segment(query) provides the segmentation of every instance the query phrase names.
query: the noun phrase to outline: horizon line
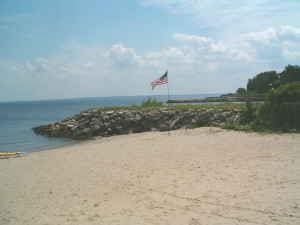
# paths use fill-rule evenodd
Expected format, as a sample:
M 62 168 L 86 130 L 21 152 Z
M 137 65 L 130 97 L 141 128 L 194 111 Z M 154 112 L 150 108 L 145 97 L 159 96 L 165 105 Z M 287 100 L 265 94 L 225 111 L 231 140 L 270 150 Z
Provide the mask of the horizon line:
M 82 99 L 101 98 L 122 97 L 138 97 L 157 96 L 169 96 L 166 94 L 154 94 L 150 95 L 120 95 L 102 96 L 96 96 L 80 97 L 76 97 L 58 98 L 47 98 L 41 99 L 23 100 L 0 101 L 0 104 L 5 103 L 19 103 L 34 102 L 53 101 L 73 100 Z M 225 93 L 194 93 L 192 94 L 170 94 L 170 96 L 181 96 L 187 95 L 185 96 L 192 95 L 220 95 Z

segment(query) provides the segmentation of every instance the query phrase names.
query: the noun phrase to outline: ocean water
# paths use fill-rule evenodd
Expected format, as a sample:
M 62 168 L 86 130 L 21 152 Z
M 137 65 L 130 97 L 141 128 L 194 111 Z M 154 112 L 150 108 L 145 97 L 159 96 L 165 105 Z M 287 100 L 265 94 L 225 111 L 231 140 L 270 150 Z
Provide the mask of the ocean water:
M 79 113 L 79 112 L 93 107 L 116 106 L 123 106 L 135 104 L 140 104 L 147 96 L 125 96 L 123 97 L 105 97 L 72 99 L 60 100 L 30 101 L 32 102 L 12 102 L 0 103 L 0 151 L 6 151 L 11 152 L 15 151 L 26 152 L 37 151 L 62 146 L 74 142 L 73 140 L 58 138 L 49 138 L 34 134 L 31 127 L 42 125 L 61 120 L 66 117 Z M 184 95 L 172 96 L 172 99 L 177 98 L 200 98 L 210 96 L 217 96 L 212 94 L 206 95 L 201 95 Z M 155 98 L 161 101 L 166 101 L 168 96 L 155 96 Z

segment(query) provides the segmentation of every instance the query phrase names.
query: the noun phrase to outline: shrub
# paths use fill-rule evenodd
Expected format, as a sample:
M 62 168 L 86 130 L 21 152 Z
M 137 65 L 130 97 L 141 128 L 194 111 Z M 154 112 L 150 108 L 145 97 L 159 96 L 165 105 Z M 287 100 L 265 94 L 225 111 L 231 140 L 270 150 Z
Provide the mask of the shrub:
M 158 101 L 154 98 L 148 98 L 142 102 L 141 107 L 159 107 L 163 106 L 163 103 Z
M 269 102 L 273 104 L 279 104 L 283 102 L 300 102 L 300 82 L 292 82 L 294 83 L 290 83 L 283 85 L 276 89 L 271 91 L 268 97 Z
M 270 127 L 274 129 L 288 130 L 293 129 L 300 129 L 300 82 L 293 82 L 295 83 L 290 83 L 283 85 L 276 89 L 271 91 L 264 105 L 259 109 L 258 118 L 258 123 L 264 126 Z
M 236 92 L 237 95 L 242 96 L 246 96 L 247 94 L 247 92 L 245 88 L 238 88 Z
M 254 103 L 247 102 L 246 105 L 245 109 L 241 112 L 241 123 L 243 124 L 247 124 L 255 120 L 256 109 L 253 104 Z
M 259 93 L 266 93 L 274 87 L 278 87 L 280 82 L 279 77 L 280 77 L 279 74 L 276 73 L 276 71 L 267 71 L 269 72 L 264 72 L 257 75 L 253 78 L 248 80 L 247 87 L 247 92 L 252 93 L 258 94 Z

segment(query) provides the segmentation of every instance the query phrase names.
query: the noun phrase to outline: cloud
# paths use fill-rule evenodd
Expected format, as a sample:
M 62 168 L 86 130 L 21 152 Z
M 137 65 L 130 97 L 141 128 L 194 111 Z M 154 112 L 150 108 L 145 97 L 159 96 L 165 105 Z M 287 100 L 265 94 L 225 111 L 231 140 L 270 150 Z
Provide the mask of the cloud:
M 110 58 L 112 63 L 116 66 L 121 68 L 133 65 L 137 63 L 139 58 L 136 53 L 134 49 L 126 47 L 122 44 L 115 44 L 107 51 L 107 55 L 109 59 Z
M 216 1 L 206 0 L 140 0 L 141 4 L 145 7 L 159 7 L 177 16 L 190 16 L 199 27 L 206 27 L 220 33 L 228 33 L 253 30 L 267 26 L 273 26 L 281 24 L 285 21 L 295 21 L 294 24 L 299 24 L 299 13 L 300 1 L 263 0 L 246 0 L 242 1 L 238 0 L 220 0 Z
M 272 44 L 275 42 L 281 42 L 286 40 L 291 41 L 300 41 L 300 28 L 298 28 L 290 26 L 281 26 L 277 28 L 269 28 L 263 31 L 257 32 L 251 32 L 246 34 L 242 36 L 244 40 L 256 42 L 268 45 L 268 44 Z
M 236 16 L 244 15 L 248 15 L 244 13 L 259 15 L 261 14 L 265 15 L 272 14 L 286 8 L 288 6 L 297 5 L 297 1 L 291 1 L 269 0 L 247 0 L 243 1 L 235 0 L 221 0 L 217 1 L 203 0 L 140 0 L 141 4 L 144 6 L 159 6 L 171 11 L 172 13 L 181 14 L 191 14 L 196 15 L 201 12 L 207 14 L 213 12 L 212 16 L 221 15 L 225 16 L 231 15 Z
M 264 30 L 256 32 L 252 32 L 245 34 L 241 35 L 241 41 L 248 44 L 250 48 L 255 50 L 257 60 L 263 61 L 276 68 L 277 68 L 285 64 L 295 64 L 300 62 L 298 57 L 300 52 L 299 44 L 300 46 L 300 29 L 296 27 L 288 26 L 280 26 L 278 27 L 274 27 L 268 28 Z
M 174 34 L 174 36 L 173 36 L 175 40 L 184 42 L 196 45 L 199 48 L 208 49 L 209 51 L 216 52 L 224 52 L 226 49 L 224 45 L 220 42 L 218 42 L 208 37 L 202 36 L 191 35 L 183 34 Z
M 204 54 L 207 56 L 205 57 L 210 57 L 214 56 L 216 58 L 224 58 L 230 61 L 231 60 L 244 60 L 249 61 L 253 60 L 253 56 L 248 52 L 242 49 L 241 50 L 241 46 L 238 46 L 234 43 L 226 43 L 221 41 L 217 41 L 211 38 L 203 36 L 190 35 L 184 34 L 175 34 L 174 39 L 190 45 L 190 50 L 195 51 L 197 51 L 199 55 Z
M 286 64 L 299 62 L 300 52 L 299 28 L 290 26 L 280 26 L 254 32 L 245 33 L 227 40 L 218 40 L 208 36 L 177 33 L 173 35 L 175 42 L 172 46 L 165 47 L 156 51 L 148 51 L 142 54 L 123 44 L 115 44 L 107 48 L 101 48 L 97 46 L 83 46 L 74 43 L 56 54 L 46 57 L 42 57 L 22 62 L 0 61 L 0 74 L 6 74 L 1 77 L 1 96 L 8 95 L 4 98 L 9 98 L 9 94 L 18 99 L 28 98 L 32 99 L 49 98 L 61 98 L 81 96 L 99 96 L 151 94 L 149 82 L 161 74 L 167 69 L 170 71 L 171 86 L 175 93 L 223 92 L 232 91 L 245 84 L 248 78 L 262 71 L 272 69 L 282 69 Z M 155 93 L 163 93 L 163 89 L 157 89 Z

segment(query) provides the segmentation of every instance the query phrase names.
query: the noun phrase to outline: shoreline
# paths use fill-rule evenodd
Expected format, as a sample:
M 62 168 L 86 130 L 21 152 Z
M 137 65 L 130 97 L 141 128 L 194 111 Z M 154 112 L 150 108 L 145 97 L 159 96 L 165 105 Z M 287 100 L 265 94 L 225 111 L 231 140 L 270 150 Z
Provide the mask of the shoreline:
M 0 151 L 0 153 L 5 153 L 12 154 L 16 153 L 20 156 L 4 158 L 0 158 L 0 160 L 3 159 L 11 159 L 23 157 L 37 153 L 44 152 L 54 151 L 58 150 L 58 151 L 66 149 L 72 147 L 78 147 L 86 144 L 99 143 L 101 139 L 103 142 L 108 141 L 115 138 L 124 137 L 129 137 L 135 135 L 139 135 L 156 133 L 165 134 L 174 133 L 183 131 L 187 132 L 199 129 L 210 129 L 212 130 L 217 129 L 222 130 L 226 132 L 233 132 L 249 134 L 255 134 L 261 136 L 275 135 L 282 136 L 287 135 L 291 136 L 295 135 L 300 137 L 300 133 L 298 132 L 287 132 L 277 131 L 279 132 L 273 131 L 259 132 L 251 130 L 239 130 L 227 129 L 220 127 L 209 126 L 207 127 L 203 126 L 205 127 L 187 128 L 188 129 L 183 128 L 167 131 L 148 131 L 136 133 L 121 134 L 110 136 L 105 137 L 101 136 L 97 136 L 89 138 L 90 139 L 76 140 L 70 140 L 70 142 L 65 143 L 58 146 L 54 146 L 52 147 L 50 146 L 42 148 L 37 149 L 33 149 L 29 151 L 23 152 L 12 151 L 10 152 Z M 58 138 L 59 140 L 59 137 L 55 137 L 53 138 Z
M 88 139 L 82 140 L 71 140 L 72 143 L 66 143 L 61 146 L 51 147 L 43 149 L 33 150 L 32 150 L 28 152 L 23 152 L 25 153 L 24 155 L 35 153 L 52 151 L 61 150 L 71 147 L 78 147 L 82 145 L 94 143 L 99 143 L 102 141 L 104 142 L 109 141 L 112 139 L 122 137 L 129 137 L 133 135 L 149 134 L 154 133 L 161 133 L 163 134 L 168 133 L 168 131 L 148 131 L 144 132 L 136 133 L 124 134 L 120 134 L 106 137 L 98 136 L 93 137 Z M 183 130 L 184 129 L 180 129 L 171 131 L 170 132 L 177 131 Z M 192 129 L 186 129 L 189 130 L 194 130 Z M 215 127 L 210 127 L 213 128 L 217 128 Z
M 33 149 L 27 152 L 25 152 L 25 154 L 29 154 L 37 152 L 49 151 L 62 148 L 72 146 L 74 146 L 80 143 L 81 142 L 90 141 L 88 140 L 83 140 L 81 141 L 77 140 L 71 140 L 58 146 L 49 146 L 37 149 Z
M 249 134 L 255 134 L 261 136 L 276 135 L 280 136 L 289 135 L 299 135 L 300 138 L 300 133 L 298 132 L 292 132 L 272 131 L 268 131 L 260 132 L 253 130 L 242 130 L 226 129 L 221 127 L 209 126 L 202 126 L 204 127 L 188 128 L 182 128 L 174 130 L 166 131 L 148 131 L 135 133 L 121 134 L 114 135 L 110 136 L 97 136 L 86 139 L 78 140 L 70 140 L 70 142 L 62 144 L 63 145 L 58 146 L 48 147 L 37 149 L 33 149 L 27 152 L 19 152 L 23 154 L 21 155 L 26 155 L 34 153 L 44 152 L 56 150 L 83 145 L 95 142 L 99 142 L 101 140 L 105 141 L 120 137 L 129 137 L 133 135 L 139 135 L 156 133 L 167 134 L 174 132 L 174 133 L 183 131 L 187 132 L 199 129 L 210 129 L 212 130 L 217 129 L 222 130 L 225 132 L 233 132 Z M 10 153 L 17 153 L 15 152 L 7 152 Z M 59 140 L 59 137 L 55 137 L 53 138 L 58 138 Z
M 35 148 L 29 149 L 31 150 L 21 151 L 0 151 L 0 153 L 7 153 L 9 154 L 20 153 L 22 156 L 34 153 L 36 152 L 49 151 L 56 149 L 62 148 L 70 146 L 76 145 L 81 142 L 90 141 L 88 140 L 81 140 L 83 141 L 75 140 L 71 140 L 64 143 L 57 145 L 48 145 L 45 147 Z

